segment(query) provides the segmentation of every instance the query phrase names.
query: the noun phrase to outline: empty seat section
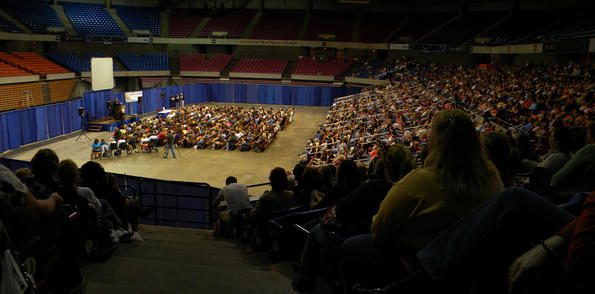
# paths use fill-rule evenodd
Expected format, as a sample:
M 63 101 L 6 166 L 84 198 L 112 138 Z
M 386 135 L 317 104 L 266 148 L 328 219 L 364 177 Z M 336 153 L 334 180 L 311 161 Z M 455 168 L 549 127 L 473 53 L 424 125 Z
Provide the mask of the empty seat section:
M 122 53 L 117 55 L 118 59 L 131 71 L 165 71 L 169 70 L 168 59 L 168 53 L 146 53 L 142 54 L 126 53 Z
M 64 2 L 64 11 L 76 30 L 80 35 L 93 36 L 124 36 L 124 34 L 120 28 L 107 11 L 101 4 L 96 4 L 78 3 Z
M 251 20 L 255 13 L 251 11 L 241 11 L 239 12 L 232 12 L 228 14 L 216 16 L 213 16 L 205 26 L 206 27 L 202 28 L 198 36 L 201 37 L 210 37 L 212 32 L 227 32 L 229 38 L 239 38 L 242 34 Z
M 231 71 L 233 72 L 252 73 L 263 73 L 282 74 L 288 64 L 288 60 L 273 59 L 247 58 L 241 58 Z
M 390 33 L 396 29 L 400 24 L 404 16 L 396 14 L 392 14 L 370 13 L 363 16 L 360 27 L 359 41 L 364 42 L 384 42 L 388 38 Z
M 118 14 L 130 30 L 146 30 L 150 32 L 152 36 L 160 36 L 160 15 L 158 10 L 153 8 L 136 7 L 122 6 L 117 6 L 116 9 Z
M 399 30 L 393 40 L 397 42 L 411 42 L 416 40 L 426 34 L 437 28 L 452 18 L 455 17 L 455 13 L 420 13 L 418 14 L 411 14 L 403 25 Z
M 91 72 L 91 57 L 108 57 L 104 54 L 98 53 L 90 53 L 82 55 L 79 55 L 71 53 L 61 53 L 54 52 L 50 53 L 47 53 L 46 56 L 55 62 L 74 71 L 79 73 L 84 72 Z M 114 62 L 113 65 L 113 71 L 122 71 L 118 63 Z
M 213 55 L 199 54 L 180 54 L 180 63 L 181 71 L 190 71 L 213 72 L 222 72 L 231 60 L 232 56 L 231 55 L 217 54 Z
M 2 17 L 0 17 L 0 30 L 11 33 L 19 33 L 23 31 L 21 30 L 12 23 Z
M 321 62 L 315 61 L 309 58 L 301 58 L 298 62 L 293 74 L 304 75 L 322 75 L 335 76 L 340 74 L 348 70 L 351 65 L 351 62 L 342 61 L 344 62 L 334 60 L 326 62 Z
M 31 73 L 17 67 L 16 67 L 4 62 L 0 62 L 0 77 L 6 77 L 23 76 L 32 75 Z
M 6 10 L 9 13 L 36 33 L 47 33 L 47 27 L 59 27 L 63 28 L 64 26 L 54 9 L 53 9 L 46 3 L 41 3 L 41 2 L 34 5 L 27 5 L 11 7 Z
M 264 39 L 287 40 L 296 40 L 298 37 L 298 31 L 304 17 L 304 13 L 299 11 L 265 11 L 250 34 L 249 38 L 254 39 Z
M 193 11 L 176 10 L 170 15 L 169 32 L 169 37 L 180 38 L 189 37 L 192 32 L 199 24 L 202 21 L 203 17 L 193 14 Z
M 70 99 L 71 94 L 75 84 L 75 80 L 59 80 L 57 81 L 50 81 L 48 82 L 50 98 L 51 103 L 57 102 L 61 102 Z
M 19 67 L 35 74 L 43 75 L 50 74 L 67 73 L 70 71 L 65 68 L 55 63 L 36 53 L 30 52 L 16 52 L 11 54 L 4 52 L 0 52 L 0 60 L 1 60 L 14 66 Z
M 421 40 L 422 43 L 433 43 L 458 45 L 473 38 L 478 33 L 487 28 L 505 15 L 504 13 L 496 12 L 472 12 L 474 13 L 469 13 L 450 23 L 439 29 Z
M 0 111 L 2 111 L 27 107 L 44 104 L 44 101 L 42 87 L 42 83 L 35 83 L 13 84 L 7 85 L 0 85 L 0 97 L 4 97 L 0 101 Z
M 311 14 L 310 21 L 306 30 L 304 37 L 305 40 L 319 40 L 321 35 L 334 35 L 336 41 L 352 41 L 352 35 L 353 25 L 355 22 L 353 13 L 345 12 L 324 12 L 316 11 Z

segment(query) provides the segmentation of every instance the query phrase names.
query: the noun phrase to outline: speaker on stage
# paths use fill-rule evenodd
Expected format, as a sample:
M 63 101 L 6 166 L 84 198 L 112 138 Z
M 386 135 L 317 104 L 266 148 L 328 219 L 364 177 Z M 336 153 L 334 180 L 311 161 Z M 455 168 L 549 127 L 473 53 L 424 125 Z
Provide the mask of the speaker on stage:
M 85 115 L 85 111 L 84 107 L 79 107 L 78 110 L 78 114 L 80 117 L 84 117 Z

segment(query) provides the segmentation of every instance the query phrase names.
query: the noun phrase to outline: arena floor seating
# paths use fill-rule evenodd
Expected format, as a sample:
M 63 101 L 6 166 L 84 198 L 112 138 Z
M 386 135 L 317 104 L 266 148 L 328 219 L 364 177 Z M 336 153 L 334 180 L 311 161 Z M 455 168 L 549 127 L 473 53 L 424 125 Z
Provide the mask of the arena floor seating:
M 217 54 L 213 55 L 199 54 L 180 54 L 180 67 L 182 71 L 191 71 L 214 72 L 222 72 L 231 60 L 232 56 L 231 55 Z
M 196 15 L 188 14 L 191 12 L 180 10 L 175 10 L 170 14 L 169 33 L 169 37 L 178 38 L 182 38 L 190 36 L 192 32 L 199 24 L 202 21 L 203 17 Z
M 298 38 L 298 31 L 304 17 L 304 13 L 302 12 L 277 10 L 275 11 L 264 11 L 259 21 L 250 34 L 248 38 L 255 39 L 287 40 L 294 40 Z
M 288 64 L 288 60 L 276 59 L 247 58 L 246 58 L 241 58 L 231 71 L 231 72 L 254 73 L 275 73 L 282 74 Z
M 38 54 L 33 52 L 15 52 L 11 54 L 4 52 L 0 52 L 0 60 L 15 66 L 22 68 L 35 74 L 45 75 L 48 74 L 67 73 L 70 71 Z
M 304 75 L 322 75 L 335 76 L 340 74 L 348 70 L 351 65 L 350 62 L 331 61 L 325 62 L 321 62 L 315 61 L 309 58 L 301 58 L 298 62 L 293 74 Z
M 131 71 L 165 71 L 169 70 L 168 57 L 168 53 L 147 53 L 143 54 L 125 53 L 117 54 L 117 58 Z
M 255 13 L 254 11 L 242 11 L 240 12 L 235 12 L 223 15 L 213 16 L 197 36 L 202 37 L 209 37 L 212 32 L 228 32 L 227 38 L 239 38 L 242 34 L 253 17 Z
M 153 8 L 136 7 L 122 6 L 116 6 L 117 13 L 127 26 L 131 30 L 146 30 L 150 32 L 152 36 L 160 36 L 161 29 L 160 26 L 160 15 L 158 10 Z
M 89 36 L 124 36 L 124 34 L 120 28 L 107 11 L 101 4 L 76 3 L 68 2 L 64 2 L 64 11 L 74 27 L 78 34 Z
M 54 10 L 46 3 L 39 3 L 35 5 L 18 6 L 7 9 L 7 12 L 31 29 L 34 33 L 47 33 L 47 27 L 64 27 L 64 25 Z

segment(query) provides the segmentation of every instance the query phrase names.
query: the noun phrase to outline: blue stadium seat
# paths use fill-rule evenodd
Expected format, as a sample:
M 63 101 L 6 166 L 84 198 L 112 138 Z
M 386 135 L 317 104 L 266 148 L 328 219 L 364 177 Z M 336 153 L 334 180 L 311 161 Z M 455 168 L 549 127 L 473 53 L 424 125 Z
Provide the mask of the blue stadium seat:
M 130 71 L 165 71 L 169 70 L 168 61 L 168 53 L 147 53 L 140 55 L 132 53 L 121 53 L 116 56 Z
M 160 36 L 160 18 L 159 11 L 155 9 L 151 8 L 132 7 L 124 6 L 117 6 L 116 9 L 120 17 L 126 24 L 130 30 L 149 30 L 152 36 Z
M 111 16 L 103 6 L 99 4 L 92 4 L 74 3 L 66 2 L 64 5 L 64 10 L 77 32 L 82 35 L 89 36 L 113 36 L 120 37 L 125 35 Z
M 17 19 L 30 28 L 33 32 L 38 33 L 47 33 L 47 27 L 64 27 L 63 23 L 59 18 L 55 11 L 47 4 L 41 4 L 34 6 L 18 7 L 14 7 L 7 10 L 7 12 L 14 16 Z

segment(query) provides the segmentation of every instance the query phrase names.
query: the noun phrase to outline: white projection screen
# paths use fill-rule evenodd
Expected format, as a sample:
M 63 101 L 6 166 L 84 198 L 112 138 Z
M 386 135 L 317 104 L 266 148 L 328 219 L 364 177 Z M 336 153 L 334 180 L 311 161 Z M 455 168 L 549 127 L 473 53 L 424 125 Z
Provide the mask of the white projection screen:
M 91 58 L 91 67 L 92 89 L 93 91 L 104 90 L 109 90 L 114 88 L 113 67 L 113 62 L 112 58 Z

